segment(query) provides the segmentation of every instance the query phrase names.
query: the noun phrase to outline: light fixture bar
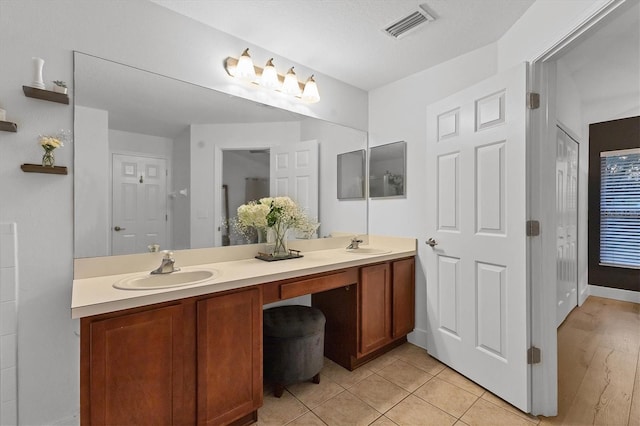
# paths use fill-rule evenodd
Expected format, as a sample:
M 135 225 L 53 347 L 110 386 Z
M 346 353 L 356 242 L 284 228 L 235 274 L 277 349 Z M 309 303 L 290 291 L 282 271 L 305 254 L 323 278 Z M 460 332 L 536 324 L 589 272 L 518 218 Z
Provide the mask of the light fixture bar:
M 253 68 L 256 76 L 247 80 L 247 73 L 246 68 L 243 72 L 243 76 L 237 75 L 239 59 L 231 57 L 227 57 L 224 62 L 224 68 L 229 75 L 235 78 L 250 82 L 258 86 L 282 92 L 296 97 L 306 102 L 311 103 L 318 102 L 320 98 L 318 92 L 317 85 L 312 75 L 305 83 L 300 82 L 293 71 L 292 66 L 286 74 L 292 74 L 298 85 L 299 90 L 283 87 L 285 82 L 291 80 L 291 75 L 287 80 L 287 76 L 276 72 L 277 79 L 279 84 L 277 86 L 261 84 L 264 71 L 262 67 L 257 66 L 253 63 Z M 266 66 L 273 66 L 273 59 L 269 59 Z M 243 55 L 248 56 L 248 49 L 244 50 Z M 308 83 L 310 87 L 306 87 Z

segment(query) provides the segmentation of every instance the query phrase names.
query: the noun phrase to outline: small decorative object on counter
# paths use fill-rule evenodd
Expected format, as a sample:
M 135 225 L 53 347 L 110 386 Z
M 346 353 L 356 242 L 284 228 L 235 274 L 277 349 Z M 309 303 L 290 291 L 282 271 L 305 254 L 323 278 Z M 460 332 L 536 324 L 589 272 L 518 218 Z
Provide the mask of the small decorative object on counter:
M 43 70 L 44 60 L 41 58 L 33 57 L 32 62 L 33 80 L 31 84 L 32 87 L 44 90 L 45 86 L 43 79 Z
M 53 85 L 53 91 L 57 93 L 67 94 L 68 89 L 66 83 L 66 82 L 59 80 L 55 80 Z
M 55 167 L 55 158 L 53 152 L 56 148 L 62 147 L 64 146 L 64 142 L 68 142 L 70 137 L 70 131 L 61 130 L 58 134 L 54 136 L 46 135 L 39 135 L 39 145 L 43 148 L 45 152 L 42 158 L 42 167 Z

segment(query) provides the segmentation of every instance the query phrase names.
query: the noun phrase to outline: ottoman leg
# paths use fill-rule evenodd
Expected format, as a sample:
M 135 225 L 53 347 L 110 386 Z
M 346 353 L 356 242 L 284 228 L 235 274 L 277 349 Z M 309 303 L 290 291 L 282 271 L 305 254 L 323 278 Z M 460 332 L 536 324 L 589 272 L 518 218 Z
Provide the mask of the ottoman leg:
M 313 383 L 318 384 L 320 383 L 320 373 L 319 373 L 314 376 L 313 375 L 312 381 Z
M 284 389 L 284 385 L 280 384 L 276 384 L 274 387 L 274 396 L 278 398 L 279 398 L 282 396 Z

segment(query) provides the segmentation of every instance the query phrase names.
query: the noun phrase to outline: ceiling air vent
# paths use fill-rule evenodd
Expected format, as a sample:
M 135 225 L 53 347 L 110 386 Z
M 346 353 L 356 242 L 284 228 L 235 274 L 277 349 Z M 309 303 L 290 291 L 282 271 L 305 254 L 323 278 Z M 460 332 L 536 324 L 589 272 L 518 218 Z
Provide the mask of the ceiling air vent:
M 387 34 L 395 38 L 400 38 L 417 27 L 426 22 L 434 21 L 435 17 L 427 11 L 426 3 L 419 6 L 418 10 L 392 24 L 383 30 L 387 33 Z

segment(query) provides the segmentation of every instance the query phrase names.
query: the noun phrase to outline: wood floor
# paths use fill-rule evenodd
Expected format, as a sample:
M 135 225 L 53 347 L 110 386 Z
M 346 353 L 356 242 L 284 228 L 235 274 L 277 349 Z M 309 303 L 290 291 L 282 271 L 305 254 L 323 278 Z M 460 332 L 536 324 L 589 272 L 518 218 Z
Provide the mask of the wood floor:
M 558 379 L 559 385 L 558 416 L 547 418 L 540 416 L 540 425 L 583 425 L 640 426 L 640 304 L 619 301 L 590 296 L 581 307 L 575 309 L 558 329 Z

